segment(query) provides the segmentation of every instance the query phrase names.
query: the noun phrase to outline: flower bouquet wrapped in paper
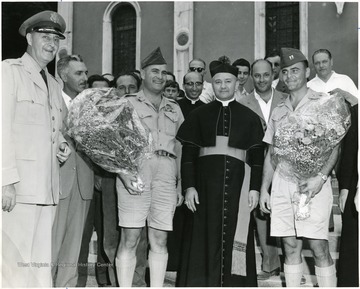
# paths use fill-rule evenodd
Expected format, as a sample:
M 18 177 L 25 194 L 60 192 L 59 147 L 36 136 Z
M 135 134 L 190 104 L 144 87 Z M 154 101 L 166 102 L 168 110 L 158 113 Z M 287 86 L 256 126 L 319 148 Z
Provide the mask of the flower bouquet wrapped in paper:
M 333 150 L 340 142 L 345 135 L 350 125 L 350 111 L 343 98 L 332 95 L 322 94 L 321 97 L 310 97 L 310 101 L 303 105 L 293 112 L 288 115 L 287 121 L 281 122 L 274 136 L 274 160 L 277 165 L 282 176 L 290 181 L 299 183 L 300 181 L 316 175 L 319 173 L 329 158 Z M 299 194 L 299 191 L 294 194 L 294 202 L 296 206 L 296 219 L 299 220 L 305 219 L 310 216 L 311 201 L 306 204 L 307 194 Z
M 132 104 L 124 97 L 120 97 L 115 89 L 111 88 L 94 88 L 90 89 L 86 89 L 73 100 L 69 109 L 67 121 L 67 132 L 76 142 L 81 150 L 95 163 L 107 171 L 114 173 L 131 173 L 137 176 L 138 181 L 135 185 L 142 191 L 143 184 L 139 175 L 139 166 L 143 158 L 149 157 L 153 150 L 153 141 L 151 133 L 141 121 Z

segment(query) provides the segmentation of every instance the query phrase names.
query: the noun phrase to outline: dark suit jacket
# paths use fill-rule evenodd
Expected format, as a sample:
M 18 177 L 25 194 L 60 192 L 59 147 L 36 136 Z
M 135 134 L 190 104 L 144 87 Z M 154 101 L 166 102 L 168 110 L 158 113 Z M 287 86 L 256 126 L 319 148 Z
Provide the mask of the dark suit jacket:
M 69 157 L 66 161 L 60 168 L 60 199 L 64 199 L 69 196 L 72 189 L 74 185 L 78 185 L 81 196 L 83 200 L 87 200 L 92 199 L 93 194 L 94 190 L 94 177 L 93 166 L 90 160 L 82 153 L 77 150 L 76 145 L 73 139 L 68 136 L 65 132 L 63 132 L 72 152 Z M 63 118 L 64 123 L 63 127 L 66 128 L 66 119 L 68 110 L 63 100 L 63 113 L 64 111 Z

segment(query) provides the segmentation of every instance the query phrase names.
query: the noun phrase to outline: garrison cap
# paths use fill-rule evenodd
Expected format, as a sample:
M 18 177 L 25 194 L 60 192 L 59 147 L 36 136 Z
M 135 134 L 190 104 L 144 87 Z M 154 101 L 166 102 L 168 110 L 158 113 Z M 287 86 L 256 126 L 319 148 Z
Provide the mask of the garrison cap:
M 308 63 L 308 60 L 300 50 L 292 48 L 281 48 L 280 52 L 280 56 L 281 60 L 280 65 L 281 69 L 285 67 L 287 67 L 299 62 L 306 61 L 304 62 Z
M 143 69 L 148 66 L 151 65 L 158 65 L 167 64 L 161 52 L 160 47 L 158 47 L 149 54 L 146 58 L 141 61 L 141 68 Z
M 66 28 L 66 24 L 62 16 L 56 12 L 47 10 L 48 11 L 43 11 L 34 15 L 23 22 L 19 29 L 20 35 L 24 36 L 28 33 L 35 31 L 35 32 L 55 34 L 59 36 L 60 39 L 65 39 L 64 33 Z
M 221 62 L 222 61 L 214 60 L 216 61 L 212 61 L 209 66 L 211 77 L 213 77 L 218 73 L 229 73 L 237 77 L 238 73 L 238 68 L 229 64 Z

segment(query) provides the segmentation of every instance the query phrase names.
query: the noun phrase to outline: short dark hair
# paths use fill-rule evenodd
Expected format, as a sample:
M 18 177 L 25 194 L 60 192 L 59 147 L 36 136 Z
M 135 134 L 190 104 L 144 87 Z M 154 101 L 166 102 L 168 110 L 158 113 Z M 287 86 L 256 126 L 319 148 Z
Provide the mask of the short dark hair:
M 176 77 L 175 76 L 172 72 L 168 71 L 167 72 L 166 71 L 167 75 L 171 75 L 173 77 L 174 81 L 176 81 Z
M 321 49 L 316 50 L 313 54 L 312 57 L 312 61 L 314 64 L 314 56 L 319 53 L 324 53 L 328 55 L 330 60 L 332 59 L 332 56 L 330 51 L 326 49 L 321 48 Z
M 118 79 L 123 76 L 129 76 L 133 77 L 136 81 L 137 85 L 137 89 L 141 89 L 140 88 L 142 81 L 140 77 L 134 72 L 130 71 L 132 72 L 125 72 L 121 73 L 115 78 L 114 83 L 115 88 L 118 85 L 116 84 Z
M 164 91 L 167 87 L 176 88 L 178 89 L 179 92 L 180 90 L 179 84 L 175 81 L 169 80 L 167 80 L 164 87 Z
M 272 64 L 269 60 L 265 59 L 258 59 L 254 61 L 251 65 L 251 70 L 250 68 L 251 72 L 251 76 L 252 74 L 254 65 L 260 61 L 264 61 L 268 63 L 271 69 L 270 68 L 271 72 L 272 73 L 273 73 L 272 68 Z
M 280 58 L 280 54 L 278 50 L 276 49 L 273 50 L 269 52 L 265 55 L 264 59 L 266 59 L 270 57 L 274 57 L 279 56 Z
M 97 74 L 93 75 L 91 75 L 88 79 L 87 81 L 88 83 L 89 88 L 92 88 L 93 83 L 97 81 L 105 81 L 109 86 L 110 87 L 111 87 L 110 82 L 109 80 L 102 76 Z
M 245 59 L 242 58 L 235 60 L 232 65 L 232 66 L 236 67 L 239 66 L 243 66 L 248 67 L 248 68 L 250 72 L 250 63 Z

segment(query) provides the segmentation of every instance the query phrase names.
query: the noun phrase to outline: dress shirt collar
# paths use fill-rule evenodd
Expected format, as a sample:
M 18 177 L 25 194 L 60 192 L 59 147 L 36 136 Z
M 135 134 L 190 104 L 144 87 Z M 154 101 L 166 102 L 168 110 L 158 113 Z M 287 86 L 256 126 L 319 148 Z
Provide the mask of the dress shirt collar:
M 261 97 L 256 91 L 254 88 L 254 95 L 256 99 L 256 100 L 261 101 L 265 103 L 266 103 Z M 271 103 L 273 98 L 274 90 L 274 88 L 271 88 L 271 96 L 268 102 L 267 103 Z
M 316 74 L 315 78 L 316 78 L 320 81 L 324 83 L 326 83 L 330 81 L 331 81 L 332 78 L 337 76 L 337 73 L 333 70 L 332 69 L 330 77 L 327 82 L 324 81 Z
M 62 90 L 62 95 L 65 103 L 67 107 L 68 109 L 72 100 L 70 96 L 69 96 L 63 91 Z
M 275 86 L 277 86 L 279 82 L 279 78 L 277 78 L 277 79 L 272 81 L 272 87 L 275 88 L 277 87 Z

